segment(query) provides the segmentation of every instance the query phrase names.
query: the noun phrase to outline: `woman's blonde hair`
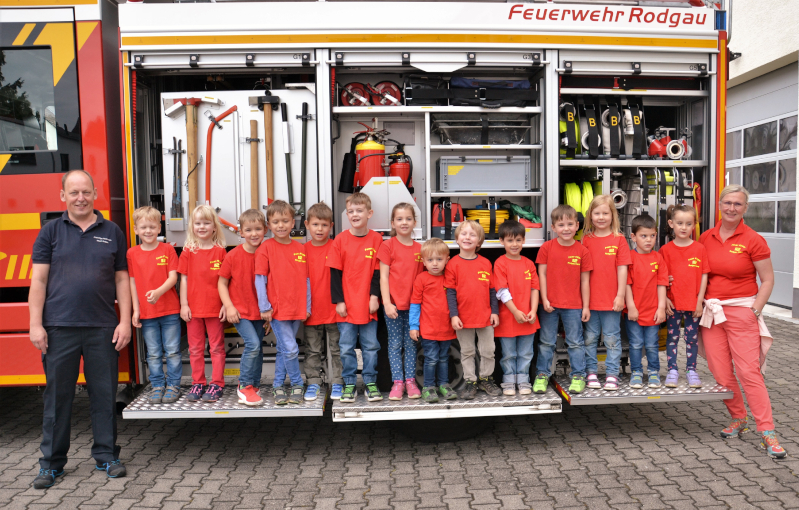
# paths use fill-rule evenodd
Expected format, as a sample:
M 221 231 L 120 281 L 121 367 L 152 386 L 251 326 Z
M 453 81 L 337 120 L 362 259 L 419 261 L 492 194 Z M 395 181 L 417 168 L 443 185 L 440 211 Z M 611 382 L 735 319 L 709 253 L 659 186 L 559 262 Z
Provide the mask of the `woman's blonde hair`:
M 612 219 L 611 220 L 610 230 L 613 235 L 621 235 L 620 222 L 618 214 L 613 198 L 608 195 L 597 195 L 592 200 L 585 214 L 585 220 L 583 231 L 585 236 L 590 235 L 594 235 L 594 226 L 592 220 L 592 214 L 593 210 L 602 205 L 607 205 L 611 212 Z
M 207 220 L 212 222 L 215 230 L 213 234 L 212 240 L 215 245 L 223 248 L 226 247 L 226 243 L 221 223 L 215 210 L 209 205 L 199 205 L 193 211 L 191 217 L 191 225 L 187 232 L 187 240 L 183 248 L 193 252 L 200 248 L 200 240 L 194 232 L 194 228 L 193 224 L 196 218 Z
M 396 204 L 393 208 L 391 214 L 390 223 L 393 224 L 394 218 L 397 212 L 401 210 L 407 210 L 411 212 L 415 222 L 418 222 L 418 218 L 416 217 L 416 213 L 413 205 L 408 203 L 402 202 Z M 396 229 L 392 226 L 390 232 L 390 236 L 393 237 L 397 235 Z
M 725 196 L 729 194 L 736 193 L 744 193 L 746 205 L 747 204 L 750 196 L 748 190 L 744 186 L 737 184 L 732 184 L 723 188 L 720 194 L 719 199 L 719 203 L 721 203 Z
M 456 241 L 463 228 L 467 226 L 471 228 L 477 235 L 478 239 L 478 243 L 475 252 L 479 251 L 485 239 L 485 232 L 483 228 L 479 222 L 472 220 L 463 220 L 456 228 L 454 233 Z

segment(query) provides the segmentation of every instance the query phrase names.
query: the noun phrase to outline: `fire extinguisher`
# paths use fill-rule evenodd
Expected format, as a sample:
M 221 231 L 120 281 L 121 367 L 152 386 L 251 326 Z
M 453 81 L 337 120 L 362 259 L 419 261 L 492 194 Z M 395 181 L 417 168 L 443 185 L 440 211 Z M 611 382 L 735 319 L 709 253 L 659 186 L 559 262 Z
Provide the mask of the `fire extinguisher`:
M 367 135 L 366 139 L 356 145 L 357 177 L 360 186 L 364 186 L 371 178 L 378 177 L 385 177 L 385 171 L 383 168 L 383 164 L 385 153 L 385 146 L 377 136 Z
M 412 175 L 413 167 L 411 158 L 405 153 L 404 144 L 397 143 L 397 145 L 394 154 L 389 155 L 390 166 L 389 167 L 389 175 L 401 178 L 409 192 L 412 194 L 414 190 L 412 182 Z

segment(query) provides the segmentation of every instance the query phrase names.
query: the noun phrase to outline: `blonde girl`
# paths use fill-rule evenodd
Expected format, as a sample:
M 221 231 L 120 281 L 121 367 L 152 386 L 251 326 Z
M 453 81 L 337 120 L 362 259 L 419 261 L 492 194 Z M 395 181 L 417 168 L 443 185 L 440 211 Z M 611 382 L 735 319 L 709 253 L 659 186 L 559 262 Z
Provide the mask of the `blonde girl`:
M 620 361 L 622 353 L 620 331 L 621 312 L 624 308 L 627 279 L 627 267 L 631 262 L 629 246 L 621 233 L 619 217 L 613 199 L 608 195 L 598 195 L 591 201 L 585 216 L 584 236 L 581 242 L 591 255 L 593 267 L 590 278 L 590 295 L 589 306 L 591 313 L 589 321 L 585 323 L 585 332 L 584 336 L 587 379 L 587 387 L 597 389 L 602 387 L 597 376 L 598 365 L 597 348 L 600 335 L 606 350 L 606 375 L 604 389 L 610 391 L 617 390 Z
M 186 400 L 193 401 L 215 402 L 222 396 L 224 385 L 224 373 L 225 357 L 223 324 L 224 318 L 224 310 L 218 291 L 219 272 L 226 253 L 224 236 L 221 224 L 215 211 L 210 205 L 200 205 L 195 208 L 191 217 L 192 223 L 189 229 L 187 239 L 180 257 L 178 272 L 183 275 L 180 282 L 180 291 L 181 317 L 187 324 L 187 332 L 192 373 L 192 386 Z M 206 333 L 208 338 L 212 363 L 212 378 L 210 386 L 206 386 L 205 365 L 204 353 Z
M 384 242 L 378 250 L 377 257 L 380 263 L 380 285 L 389 339 L 388 344 L 388 351 L 393 383 L 389 396 L 389 400 L 401 400 L 406 391 L 409 398 L 416 399 L 422 395 L 415 378 L 417 358 L 417 346 L 410 336 L 409 318 L 410 302 L 414 279 L 423 269 L 420 244 L 411 238 L 417 220 L 413 205 L 406 203 L 397 203 L 391 213 L 392 238 Z

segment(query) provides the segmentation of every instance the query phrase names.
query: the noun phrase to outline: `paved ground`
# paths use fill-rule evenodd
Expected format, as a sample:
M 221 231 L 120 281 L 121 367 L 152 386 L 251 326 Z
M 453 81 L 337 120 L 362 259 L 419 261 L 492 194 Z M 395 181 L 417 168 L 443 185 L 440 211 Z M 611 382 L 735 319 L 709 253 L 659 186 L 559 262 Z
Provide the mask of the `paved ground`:
M 743 440 L 721 440 L 717 432 L 728 421 L 722 402 L 569 408 L 559 415 L 497 419 L 480 437 L 456 443 L 425 444 L 403 436 L 401 423 L 332 424 L 329 419 L 120 421 L 119 440 L 129 477 L 112 481 L 94 469 L 90 455 L 91 435 L 86 394 L 77 397 L 67 475 L 48 491 L 35 491 L 29 486 L 36 473 L 41 422 L 40 394 L 34 389 L 0 389 L 0 507 L 7 508 L 282 508 L 615 508 L 799 508 L 799 395 L 793 375 L 799 363 L 799 326 L 769 319 L 769 327 L 776 338 L 767 379 L 781 442 L 793 455 L 782 461 L 771 460 L 759 449 L 756 434 L 747 434 Z M 445 426 L 445 422 L 429 421 L 428 427 Z

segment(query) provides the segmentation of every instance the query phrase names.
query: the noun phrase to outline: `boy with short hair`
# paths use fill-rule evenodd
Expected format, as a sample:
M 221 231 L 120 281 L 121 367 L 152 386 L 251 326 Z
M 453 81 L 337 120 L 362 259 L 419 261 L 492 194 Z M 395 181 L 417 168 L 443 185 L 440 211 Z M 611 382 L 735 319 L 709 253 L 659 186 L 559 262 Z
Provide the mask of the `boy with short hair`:
M 256 252 L 264 238 L 266 227 L 264 215 L 256 209 L 249 209 L 242 213 L 239 219 L 240 234 L 245 241 L 228 253 L 223 262 L 219 274 L 218 291 L 225 310 L 226 321 L 235 326 L 244 343 L 244 350 L 241 356 L 239 384 L 237 390 L 239 403 L 251 406 L 259 406 L 263 401 L 259 393 L 263 362 L 262 340 L 265 335 L 264 320 L 261 319 L 255 283 L 255 268 Z
M 626 298 L 627 308 L 626 330 L 629 341 L 629 354 L 632 373 L 630 383 L 631 388 L 641 388 L 643 384 L 642 350 L 646 351 L 648 375 L 648 387 L 657 389 L 662 385 L 659 376 L 659 325 L 666 320 L 666 296 L 669 283 L 668 270 L 665 261 L 659 252 L 652 251 L 657 239 L 657 229 L 655 221 L 651 216 L 644 214 L 635 217 L 631 224 L 631 239 L 636 243 L 636 249 L 630 253 L 632 261 L 628 270 Z
M 310 288 L 304 246 L 290 237 L 295 215 L 293 207 L 283 200 L 276 200 L 267 207 L 267 223 L 274 236 L 263 242 L 256 252 L 255 277 L 259 308 L 261 318 L 270 323 L 276 339 L 275 377 L 273 383 L 273 393 L 276 405 L 299 404 L 303 402 L 303 381 L 298 359 L 299 353 L 296 336 L 300 326 L 311 314 Z M 287 395 L 284 384 L 287 373 L 292 387 Z
M 331 399 L 336 400 L 340 399 L 343 389 L 342 366 L 339 347 L 340 333 L 337 324 L 336 306 L 331 302 L 330 271 L 325 265 L 332 243 L 329 236 L 333 223 L 333 211 L 324 203 L 320 202 L 310 207 L 307 212 L 305 223 L 310 239 L 304 246 L 306 254 L 311 290 L 312 313 L 305 323 L 306 352 L 304 366 L 304 371 L 308 385 L 304 398 L 308 400 L 316 400 L 323 374 L 322 355 L 325 345 L 325 334 L 327 334 L 329 349 L 328 355 L 332 364 L 331 384 Z
M 506 253 L 494 262 L 494 279 L 497 290 L 497 298 L 505 305 L 499 307 L 500 322 L 494 331 L 495 338 L 499 338 L 502 349 L 500 364 L 503 370 L 503 380 L 501 384 L 504 395 L 515 396 L 517 385 L 520 394 L 525 395 L 532 393 L 529 374 L 534 352 L 533 346 L 535 333 L 540 327 L 537 317 L 539 294 L 539 280 L 534 262 L 521 255 L 527 229 L 516 220 L 506 220 L 500 225 L 498 235 Z
M 380 290 L 377 252 L 383 241 L 382 236 L 368 228 L 368 221 L 373 214 L 370 197 L 363 193 L 355 193 L 346 198 L 346 212 L 351 228 L 337 235 L 329 251 L 326 266 L 330 268 L 331 303 L 336 304 L 337 321 L 340 334 L 340 344 L 343 377 L 345 386 L 339 402 L 354 402 L 356 397 L 357 361 L 355 352 L 356 342 L 360 341 L 363 363 L 362 375 L 366 388 L 366 396 L 370 402 L 384 399 L 376 384 L 377 353 L 380 347 L 377 337 L 377 314 Z
M 590 276 L 593 266 L 589 250 L 573 239 L 578 229 L 577 213 L 570 205 L 559 205 L 551 212 L 551 228 L 557 237 L 544 243 L 535 260 L 539 264 L 540 302 L 539 310 L 540 332 L 539 355 L 537 362 L 537 374 L 533 388 L 534 393 L 545 393 L 550 376 L 556 344 L 559 318 L 563 323 L 571 371 L 569 393 L 581 393 L 585 388 L 585 358 L 582 322 L 589 321 Z
M 459 397 L 449 384 L 449 352 L 452 341 L 457 337 L 450 321 L 444 278 L 445 267 L 449 259 L 449 249 L 441 239 L 431 238 L 422 245 L 420 255 L 427 271 L 417 274 L 414 282 L 409 314 L 409 335 L 414 341 L 421 342 L 424 354 L 424 379 L 422 397 L 428 403 L 439 402 L 439 393 L 444 400 L 453 400 Z
M 180 304 L 175 287 L 177 280 L 178 258 L 173 246 L 156 240 L 161 230 L 161 213 L 153 207 L 143 206 L 133 212 L 134 231 L 141 240 L 141 244 L 128 249 L 127 257 L 133 308 L 132 324 L 141 330 L 147 350 L 147 361 L 152 391 L 148 399 L 151 404 L 176 402 L 180 396 L 180 382 L 182 371 L 180 348 L 181 337 Z M 165 354 L 167 362 L 167 372 L 165 378 L 162 359 Z

